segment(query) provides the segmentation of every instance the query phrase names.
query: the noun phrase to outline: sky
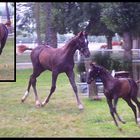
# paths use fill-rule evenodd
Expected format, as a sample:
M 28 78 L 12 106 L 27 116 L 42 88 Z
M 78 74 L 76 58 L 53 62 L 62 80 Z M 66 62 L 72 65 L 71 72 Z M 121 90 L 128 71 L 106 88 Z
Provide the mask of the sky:
M 0 2 L 0 7 L 4 7 L 3 8 L 5 7 L 5 2 Z
M 4 13 L 2 15 L 4 14 L 5 16 L 6 11 L 6 7 L 5 2 L 0 2 L 0 13 Z M 8 4 L 8 5 L 10 13 L 12 12 L 12 15 L 14 11 L 12 10 L 14 10 L 9 1 Z
M 5 2 L 0 2 L 0 10 L 5 9 Z M 9 5 L 9 4 L 8 3 L 8 5 Z

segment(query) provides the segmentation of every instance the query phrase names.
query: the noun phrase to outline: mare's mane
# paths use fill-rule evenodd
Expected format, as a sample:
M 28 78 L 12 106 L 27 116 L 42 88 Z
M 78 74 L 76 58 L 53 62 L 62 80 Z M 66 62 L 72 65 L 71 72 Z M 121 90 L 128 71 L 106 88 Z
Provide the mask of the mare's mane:
M 77 39 L 77 36 L 73 36 L 72 38 L 67 41 L 66 42 L 64 46 L 62 47 L 67 46 L 71 43 L 73 43 L 73 41 L 75 41 L 76 37 Z

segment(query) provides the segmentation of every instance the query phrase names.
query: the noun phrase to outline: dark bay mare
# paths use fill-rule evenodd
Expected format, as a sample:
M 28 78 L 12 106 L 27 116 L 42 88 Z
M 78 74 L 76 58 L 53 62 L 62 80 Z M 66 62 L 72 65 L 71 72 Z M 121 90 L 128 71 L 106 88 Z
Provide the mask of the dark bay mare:
M 89 57 L 90 55 L 89 48 L 88 50 L 88 45 L 87 34 L 84 32 L 80 32 L 75 36 L 66 44 L 63 47 L 59 48 L 53 48 L 46 45 L 40 45 L 34 49 L 33 50 L 32 49 L 22 45 L 20 50 L 20 46 L 18 47 L 21 54 L 23 51 L 31 49 L 32 51 L 31 54 L 31 59 L 33 66 L 33 72 L 30 78 L 27 90 L 21 100 L 24 102 L 28 95 L 30 90 L 31 84 L 32 86 L 34 91 L 35 97 L 36 106 L 43 106 L 48 103 L 51 96 L 54 91 L 55 91 L 56 87 L 56 81 L 59 73 L 65 72 L 68 77 L 71 84 L 73 88 L 74 92 L 76 96 L 77 102 L 79 109 L 83 109 L 83 107 L 79 98 L 78 95 L 77 87 L 75 83 L 75 77 L 73 69 L 74 67 L 74 54 L 76 50 L 79 50 L 85 57 Z M 36 79 L 44 70 L 48 70 L 52 71 L 52 84 L 49 95 L 45 99 L 42 103 L 40 101 L 37 94 L 36 85 Z
M 123 123 L 125 123 L 125 121 L 121 119 L 117 112 L 116 108 L 118 100 L 118 98 L 123 98 L 131 108 L 134 113 L 136 123 L 138 123 L 140 120 L 140 103 L 137 98 L 138 91 L 138 87 L 137 83 L 139 83 L 140 81 L 135 82 L 133 79 L 129 78 L 116 78 L 112 77 L 112 75 L 104 68 L 98 65 L 91 64 L 91 68 L 89 71 L 87 79 L 87 83 L 89 84 L 95 79 L 98 77 L 102 80 L 104 87 L 104 93 L 106 97 L 108 105 L 109 105 L 111 116 L 112 116 L 115 123 L 117 127 L 121 130 L 121 128 L 119 128 L 119 126 L 114 115 L 117 114 L 115 115 L 119 118 L 117 119 Z M 132 102 L 132 101 L 137 105 L 139 114 L 137 114 L 137 110 L 135 105 Z M 111 101 L 113 100 L 114 102 Z
M 6 43 L 6 42 L 8 35 L 8 31 L 7 26 L 6 28 L 7 22 L 6 24 L 0 23 L 0 56 L 1 54 L 3 49 Z

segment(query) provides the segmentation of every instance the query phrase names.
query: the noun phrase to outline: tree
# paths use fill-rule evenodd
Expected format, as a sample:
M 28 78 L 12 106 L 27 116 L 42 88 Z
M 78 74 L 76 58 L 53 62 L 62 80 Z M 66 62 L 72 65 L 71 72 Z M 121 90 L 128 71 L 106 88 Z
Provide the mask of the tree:
M 41 42 L 41 34 L 40 29 L 41 31 L 40 26 L 40 4 L 37 2 L 36 2 L 34 7 L 35 9 L 34 10 L 34 14 L 36 26 L 37 39 L 37 43 L 40 44 L 41 44 L 42 40 Z
M 131 65 L 132 60 L 132 56 L 131 52 L 132 46 L 133 37 L 136 36 L 138 36 L 140 31 L 139 22 L 140 24 L 140 4 L 135 2 L 134 3 L 130 2 L 124 3 L 125 2 L 120 2 L 118 3 L 107 3 L 105 4 L 102 12 L 102 16 L 101 18 L 108 27 L 111 30 L 118 33 L 122 36 L 123 36 L 124 42 L 124 51 L 125 49 L 124 57 L 124 61 L 126 61 L 126 64 L 129 64 L 129 70 L 132 71 L 132 63 Z
M 46 10 L 46 26 L 45 41 L 46 43 L 55 48 L 57 47 L 57 32 L 54 25 L 53 24 L 53 15 L 52 10 L 53 6 L 51 2 L 46 2 L 45 5 L 44 10 Z
M 83 5 L 84 17 L 88 18 L 86 19 L 88 22 L 88 23 L 85 29 L 86 29 L 87 32 L 92 35 L 105 35 L 107 40 L 108 48 L 111 49 L 112 47 L 112 37 L 114 36 L 114 32 L 109 29 L 103 21 L 101 21 L 101 15 L 102 7 L 102 3 L 93 3 L 87 2 L 89 3 L 84 3 Z
M 6 9 L 7 17 L 7 21 L 10 21 L 10 15 L 8 5 L 7 1 L 6 3 Z
M 140 28 L 139 29 L 140 15 L 140 4 L 135 2 L 135 3 L 130 2 L 124 3 L 126 2 L 121 2 L 117 3 L 106 3 L 102 11 L 101 20 L 107 25 L 109 29 L 120 34 L 120 35 L 124 37 L 125 44 L 124 47 L 125 50 L 128 51 L 132 49 L 132 37 L 137 34 L 139 34 Z
M 31 29 L 31 23 L 32 25 L 35 24 L 35 21 L 33 13 L 34 3 L 30 2 L 31 3 L 16 3 L 16 27 L 18 31 L 19 29 L 23 31 L 21 32 L 26 31 L 29 35 L 30 33 L 32 34 L 35 29 L 34 30 L 33 25 Z

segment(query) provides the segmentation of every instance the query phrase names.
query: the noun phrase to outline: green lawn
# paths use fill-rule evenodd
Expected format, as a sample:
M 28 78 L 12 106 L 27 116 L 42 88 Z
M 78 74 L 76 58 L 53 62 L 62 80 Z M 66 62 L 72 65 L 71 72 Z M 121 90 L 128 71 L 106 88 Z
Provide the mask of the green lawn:
M 15 64 L 14 59 L 14 54 L 15 56 L 14 49 L 14 39 L 12 38 L 8 38 L 5 46 L 1 55 L 0 56 L 0 81 L 11 80 L 11 81 L 14 80 L 14 62 Z
M 17 82 L 1 82 L 0 85 L 1 92 L 0 93 L 0 137 L 140 137 L 140 128 L 136 125 L 134 120 L 134 116 L 131 110 L 128 106 L 124 101 L 120 99 L 118 103 L 118 111 L 127 123 L 123 124 L 119 123 L 123 130 L 121 133 L 116 127 L 109 112 L 108 106 L 106 102 L 105 98 L 100 101 L 94 101 L 90 100 L 85 96 L 79 93 L 81 100 L 84 106 L 84 110 L 82 111 L 78 110 L 76 103 L 76 99 L 72 89 L 65 74 L 61 74 L 58 79 L 57 84 L 57 88 L 50 101 L 45 107 L 37 109 L 35 106 L 33 90 L 31 88 L 31 93 L 25 102 L 26 103 L 21 103 L 20 100 L 26 90 L 28 79 L 32 71 L 33 70 L 17 70 Z M 42 102 L 47 95 L 48 95 L 51 83 L 51 76 L 50 72 L 42 74 L 38 79 L 37 87 L 39 95 Z

